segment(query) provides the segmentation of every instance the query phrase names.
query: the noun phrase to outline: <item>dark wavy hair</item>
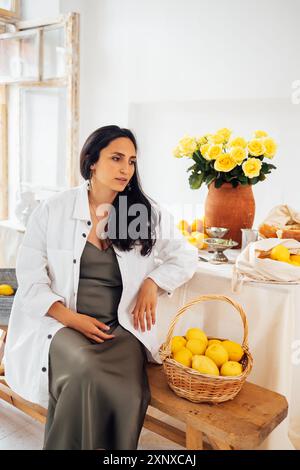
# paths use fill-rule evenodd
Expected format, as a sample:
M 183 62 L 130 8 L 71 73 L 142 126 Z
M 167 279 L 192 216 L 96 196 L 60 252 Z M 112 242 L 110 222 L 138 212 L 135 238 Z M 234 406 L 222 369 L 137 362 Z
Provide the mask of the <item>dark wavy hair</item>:
M 115 216 L 114 225 L 116 229 L 114 233 L 109 230 L 111 219 L 108 220 L 108 233 L 111 243 L 122 251 L 130 251 L 136 244 L 142 245 L 141 252 L 142 256 L 150 255 L 153 247 L 156 241 L 155 230 L 161 218 L 159 214 L 150 201 L 157 203 L 142 191 L 137 165 L 135 161 L 135 170 L 130 182 L 130 191 L 127 185 L 121 193 L 120 191 L 112 203 L 115 209 Z M 90 180 L 92 172 L 91 165 L 95 164 L 101 156 L 100 155 L 101 150 L 108 146 L 113 140 L 123 137 L 130 139 L 137 152 L 137 144 L 136 139 L 132 132 L 128 129 L 119 127 L 115 125 L 108 125 L 95 130 L 87 139 L 84 144 L 80 154 L 80 170 L 82 177 L 86 180 Z M 127 215 L 131 206 L 138 203 L 146 206 L 147 212 L 147 236 L 142 238 L 134 239 L 130 238 L 127 230 L 127 238 L 121 238 L 119 233 L 120 223 L 120 216 L 125 217 L 128 223 L 127 228 L 129 224 L 136 217 Z M 120 213 L 119 206 L 119 199 L 121 195 L 127 195 L 127 214 Z

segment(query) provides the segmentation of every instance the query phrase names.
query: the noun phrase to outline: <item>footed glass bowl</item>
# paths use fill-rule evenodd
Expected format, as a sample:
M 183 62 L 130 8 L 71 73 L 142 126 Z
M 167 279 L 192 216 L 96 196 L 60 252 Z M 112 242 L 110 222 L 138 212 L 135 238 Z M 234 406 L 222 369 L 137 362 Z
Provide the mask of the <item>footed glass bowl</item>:
M 228 233 L 229 229 L 230 228 L 220 227 L 207 227 L 205 230 L 209 237 L 214 238 L 222 238 Z

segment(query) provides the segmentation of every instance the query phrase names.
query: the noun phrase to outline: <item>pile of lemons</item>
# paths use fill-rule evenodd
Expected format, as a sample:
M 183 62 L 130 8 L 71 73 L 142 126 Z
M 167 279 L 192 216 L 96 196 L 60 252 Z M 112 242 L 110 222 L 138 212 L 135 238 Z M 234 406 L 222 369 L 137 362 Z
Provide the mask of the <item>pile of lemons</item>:
M 240 344 L 229 340 L 208 339 L 205 333 L 199 328 L 189 328 L 184 336 L 174 336 L 171 341 L 171 348 L 172 358 L 179 363 L 187 367 L 194 369 L 203 374 L 218 376 L 237 376 L 242 374 L 243 370 L 242 364 L 239 361 L 243 358 L 244 352 Z
M 272 248 L 270 255 L 270 259 L 274 260 L 288 263 L 295 266 L 300 267 L 300 255 L 298 254 L 291 254 L 289 250 L 286 246 L 279 244 Z
M 0 295 L 7 296 L 13 295 L 15 293 L 13 287 L 7 284 L 0 284 Z
M 194 219 L 190 225 L 185 219 L 180 220 L 177 225 L 179 229 L 186 238 L 188 242 L 195 246 L 199 249 L 206 249 L 208 245 L 205 242 L 205 238 L 209 238 L 205 231 L 204 221 L 204 217 L 201 219 Z

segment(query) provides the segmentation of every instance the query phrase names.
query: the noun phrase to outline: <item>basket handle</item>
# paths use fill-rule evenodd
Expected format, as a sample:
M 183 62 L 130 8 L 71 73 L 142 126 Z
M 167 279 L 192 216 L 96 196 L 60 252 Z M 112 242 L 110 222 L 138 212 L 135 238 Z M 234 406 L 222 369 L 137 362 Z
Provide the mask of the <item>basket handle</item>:
M 203 295 L 189 302 L 184 306 L 180 309 L 173 319 L 170 326 L 164 346 L 164 351 L 166 355 L 169 355 L 171 348 L 171 342 L 173 334 L 174 329 L 179 319 L 191 306 L 195 305 L 204 301 L 217 300 L 225 301 L 233 306 L 239 313 L 243 323 L 244 331 L 243 343 L 242 344 L 244 349 L 248 351 L 248 324 L 247 320 L 246 315 L 241 305 L 236 302 L 229 297 L 222 295 L 212 295 Z

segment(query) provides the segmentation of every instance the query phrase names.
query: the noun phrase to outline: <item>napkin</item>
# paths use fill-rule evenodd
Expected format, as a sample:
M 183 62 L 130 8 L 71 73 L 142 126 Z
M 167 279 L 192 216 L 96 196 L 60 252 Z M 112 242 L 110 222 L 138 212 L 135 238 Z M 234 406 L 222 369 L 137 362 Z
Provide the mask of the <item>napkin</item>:
M 282 228 L 288 225 L 300 224 L 300 212 L 298 212 L 288 205 L 278 205 L 273 208 L 270 212 L 266 218 L 262 223 L 263 224 L 271 225 Z
M 261 251 L 266 251 L 270 250 L 277 245 L 282 244 L 295 254 L 300 254 L 300 242 L 292 239 L 283 239 L 269 238 L 250 243 L 240 254 L 237 258 L 233 269 L 232 282 L 232 292 L 239 292 L 245 280 L 249 280 L 261 282 L 280 283 L 300 283 L 300 267 L 295 266 L 287 263 L 273 260 L 269 258 L 257 258 Z

